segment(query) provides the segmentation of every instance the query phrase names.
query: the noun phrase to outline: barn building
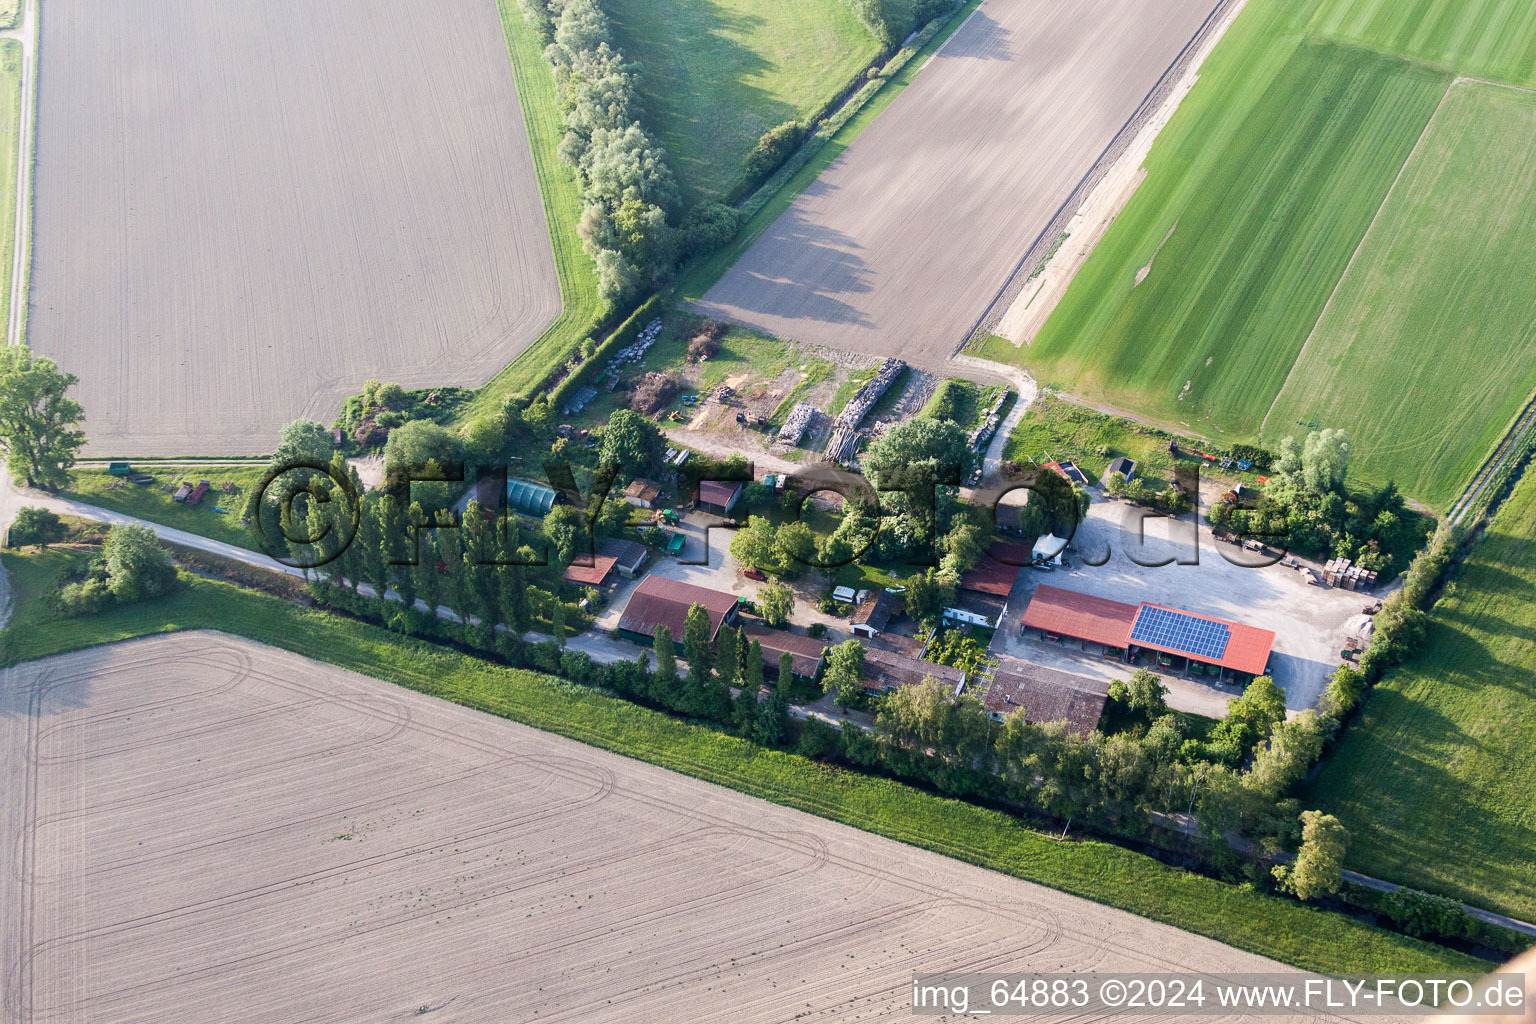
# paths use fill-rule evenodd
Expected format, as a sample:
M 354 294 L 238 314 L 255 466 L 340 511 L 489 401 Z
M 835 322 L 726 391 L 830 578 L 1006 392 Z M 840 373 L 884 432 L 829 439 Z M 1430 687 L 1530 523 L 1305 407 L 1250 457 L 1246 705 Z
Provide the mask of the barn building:
M 1275 632 L 1146 602 L 1134 605 L 1044 585 L 1038 586 L 1022 618 L 1022 632 L 1035 630 L 1048 642 L 1078 641 L 1086 651 L 1097 644 L 1106 656 L 1130 661 L 1139 650 L 1153 651 L 1163 665 L 1195 674 L 1210 674 L 1242 680 L 1266 673 Z

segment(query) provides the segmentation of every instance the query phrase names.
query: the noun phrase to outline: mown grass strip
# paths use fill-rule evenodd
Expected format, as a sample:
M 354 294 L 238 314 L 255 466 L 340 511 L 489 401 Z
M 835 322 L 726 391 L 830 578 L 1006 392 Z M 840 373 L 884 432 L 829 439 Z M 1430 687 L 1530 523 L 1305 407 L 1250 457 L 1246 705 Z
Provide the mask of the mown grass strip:
M 1479 971 L 1489 965 L 1468 956 L 1377 929 L 1349 918 L 1166 866 L 1150 857 L 1097 841 L 1057 842 L 1003 813 L 948 799 L 887 779 L 863 776 L 674 719 L 601 692 L 531 672 L 508 668 L 222 583 L 191 577 L 186 588 L 170 598 L 73 621 L 48 621 L 22 606 L 16 628 L 5 631 L 0 663 L 7 664 L 141 635 L 207 627 L 239 635 L 843 823 L 1125 910 L 1309 969 L 1337 973 Z M 8 552 L 3 558 L 23 598 L 44 592 L 56 567 Z

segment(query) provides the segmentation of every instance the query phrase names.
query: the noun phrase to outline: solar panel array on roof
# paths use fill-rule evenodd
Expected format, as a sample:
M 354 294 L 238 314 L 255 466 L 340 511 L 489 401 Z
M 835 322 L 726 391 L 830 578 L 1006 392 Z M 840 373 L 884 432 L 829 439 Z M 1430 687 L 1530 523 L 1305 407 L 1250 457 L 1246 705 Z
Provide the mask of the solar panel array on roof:
M 1231 634 L 1229 627 L 1222 623 L 1176 611 L 1144 604 L 1140 609 L 1129 637 L 1133 643 L 1147 643 L 1186 652 L 1201 658 L 1219 661 L 1224 656 Z

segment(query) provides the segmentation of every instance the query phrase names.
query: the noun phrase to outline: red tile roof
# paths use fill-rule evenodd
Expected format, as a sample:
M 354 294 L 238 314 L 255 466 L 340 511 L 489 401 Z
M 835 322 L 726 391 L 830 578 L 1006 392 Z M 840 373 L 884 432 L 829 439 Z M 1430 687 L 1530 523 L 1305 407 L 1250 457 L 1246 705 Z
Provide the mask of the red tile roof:
M 593 565 L 571 564 L 562 575 L 564 579 L 575 584 L 587 586 L 602 586 L 618 561 L 615 557 L 597 555 L 592 557 Z
M 1136 641 L 1136 646 L 1193 658 L 1203 663 L 1214 664 L 1252 675 L 1259 675 L 1265 673 L 1276 634 L 1272 631 L 1156 604 L 1145 603 L 1140 607 L 1159 608 L 1194 618 L 1225 625 L 1229 631 L 1229 637 L 1223 654 L 1220 659 L 1215 660 L 1174 647 L 1140 640 Z
M 1022 567 L 1030 565 L 1033 560 L 1031 548 L 999 541 L 991 545 L 975 567 L 961 577 L 958 589 L 1004 597 L 1008 596 Z
M 1091 596 L 1047 585 L 1039 585 L 1023 615 L 1023 626 L 1117 647 L 1125 647 L 1138 606 Z
M 1158 608 L 1225 626 L 1229 632 L 1229 638 L 1222 657 L 1214 659 L 1177 648 L 1150 642 L 1136 641 L 1134 646 L 1193 658 L 1198 661 L 1253 675 L 1263 674 L 1266 668 L 1276 634 L 1272 631 L 1156 604 L 1146 603 L 1132 605 L 1044 585 L 1037 587 L 1021 621 L 1024 627 L 1123 648 L 1129 644 L 1131 631 L 1142 607 Z
M 734 595 L 654 575 L 645 577 L 634 589 L 619 623 L 620 629 L 636 635 L 651 636 L 658 625 L 667 625 L 675 641 L 682 641 L 687 614 L 693 604 L 701 604 L 709 614 L 712 639 L 737 603 Z

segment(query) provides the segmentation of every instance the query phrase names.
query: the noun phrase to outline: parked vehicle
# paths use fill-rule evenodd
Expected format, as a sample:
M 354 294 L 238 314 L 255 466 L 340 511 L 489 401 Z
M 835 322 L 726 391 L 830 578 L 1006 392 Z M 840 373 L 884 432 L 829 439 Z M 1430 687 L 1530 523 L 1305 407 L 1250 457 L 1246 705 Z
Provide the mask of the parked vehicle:
M 746 578 L 762 582 L 766 582 L 768 578 L 766 574 L 758 569 L 749 567 L 743 570 L 743 574 Z

